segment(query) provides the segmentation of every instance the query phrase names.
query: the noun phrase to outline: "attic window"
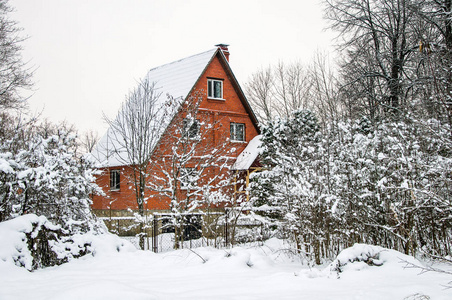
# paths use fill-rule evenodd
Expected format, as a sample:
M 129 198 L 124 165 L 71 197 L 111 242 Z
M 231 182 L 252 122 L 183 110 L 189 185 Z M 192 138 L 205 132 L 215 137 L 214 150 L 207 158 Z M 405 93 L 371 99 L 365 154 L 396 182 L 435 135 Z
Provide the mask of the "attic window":
M 208 79 L 208 98 L 215 99 L 223 99 L 223 81 L 221 80 L 212 79 Z

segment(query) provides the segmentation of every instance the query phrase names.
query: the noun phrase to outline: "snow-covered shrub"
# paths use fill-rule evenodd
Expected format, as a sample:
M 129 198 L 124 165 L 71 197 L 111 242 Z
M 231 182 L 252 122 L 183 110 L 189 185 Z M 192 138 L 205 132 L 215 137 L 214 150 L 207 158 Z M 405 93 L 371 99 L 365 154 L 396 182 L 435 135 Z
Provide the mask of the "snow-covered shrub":
M 279 119 L 271 122 L 262 129 L 262 160 L 265 170 L 253 176 L 253 183 L 251 189 L 253 193 L 252 201 L 256 208 L 255 212 L 267 218 L 269 227 L 275 226 L 280 233 L 281 237 L 289 239 L 295 243 L 298 252 L 312 253 L 317 263 L 320 263 L 321 255 L 321 243 L 330 230 L 335 227 L 336 220 L 331 212 L 331 208 L 337 199 L 329 191 L 326 173 L 327 169 L 327 151 L 322 143 L 323 138 L 315 115 L 309 111 L 294 111 L 292 116 L 285 120 Z
M 413 255 L 420 251 L 440 256 L 451 255 L 452 223 L 452 193 L 452 160 L 450 130 L 448 126 L 434 120 L 411 120 L 383 121 L 372 124 L 364 119 L 358 120 L 345 120 L 320 129 L 315 126 L 314 117 L 307 112 L 298 112 L 286 120 L 272 121 L 262 129 L 262 154 L 263 172 L 256 173 L 252 179 L 252 202 L 255 206 L 254 211 L 267 220 L 265 224 L 276 227 L 282 237 L 293 241 L 299 252 L 314 258 L 316 263 L 331 259 L 341 250 L 355 243 L 374 244 Z
M 330 267 L 331 271 L 335 271 L 339 273 L 343 271 L 345 266 L 352 263 L 359 262 L 363 262 L 370 266 L 382 266 L 384 262 L 380 258 L 380 253 L 385 250 L 384 248 L 377 246 L 368 245 L 364 244 L 355 244 L 354 246 L 343 250 L 331 264 Z
M 348 271 L 359 271 L 371 267 L 391 266 L 397 268 L 404 268 L 407 264 L 422 265 L 421 263 L 414 258 L 394 250 L 372 245 L 364 244 L 355 244 L 353 246 L 343 250 L 331 264 L 327 267 L 326 271 L 336 273 L 338 277 L 340 273 Z
M 105 232 L 99 231 L 95 232 L 91 231 L 75 234 L 51 222 L 43 216 L 38 216 L 33 214 L 29 214 L 6 221 L 0 223 L 0 261 L 8 262 L 27 269 L 31 271 L 39 268 L 58 265 L 88 254 L 96 255 L 100 252 L 112 251 L 132 251 L 136 249 L 129 243 Z
M 77 155 L 76 135 L 65 129 L 49 129 L 38 127 L 17 125 L 16 133 L 11 138 L 3 140 L 0 148 L 0 221 L 7 220 L 22 215 L 32 213 L 39 215 L 44 215 L 51 221 L 64 227 L 81 226 L 88 225 L 94 222 L 94 218 L 90 210 L 90 193 L 100 192 L 99 187 L 94 184 L 94 162 L 87 157 Z
M 15 262 L 29 269 L 62 263 L 73 257 L 84 255 L 90 251 L 84 243 L 77 243 L 73 240 L 76 236 L 90 232 L 102 232 L 102 227 L 90 210 L 91 201 L 90 194 L 100 192 L 100 188 L 94 183 L 94 163 L 87 157 L 77 155 L 77 147 L 76 136 L 71 130 L 64 127 L 53 127 L 47 123 L 39 126 L 32 122 L 23 122 L 12 118 L 8 126 L 3 123 L 3 131 L 0 137 L 0 222 L 4 222 L 30 214 L 41 216 L 30 220 L 26 230 L 21 230 L 28 245 L 19 247 L 18 249 L 29 249 L 31 260 L 23 261 L 20 254 Z
M 270 237 L 264 233 L 267 233 L 264 231 L 263 224 L 253 217 L 254 216 L 246 215 L 240 217 L 236 225 L 236 227 L 234 239 L 235 243 L 240 244 L 247 243 L 262 242 Z

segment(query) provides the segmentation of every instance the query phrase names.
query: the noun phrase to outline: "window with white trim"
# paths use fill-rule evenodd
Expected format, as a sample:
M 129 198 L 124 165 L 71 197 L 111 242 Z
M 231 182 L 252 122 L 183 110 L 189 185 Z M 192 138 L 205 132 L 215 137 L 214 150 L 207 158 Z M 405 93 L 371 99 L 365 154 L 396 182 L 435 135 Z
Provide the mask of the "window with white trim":
M 215 99 L 223 99 L 223 81 L 221 80 L 212 79 L 208 79 L 207 86 L 208 84 L 208 98 Z
M 188 189 L 193 187 L 196 186 L 197 182 L 196 177 L 196 169 L 194 168 L 181 168 L 180 173 L 180 185 L 181 189 Z
M 112 191 L 116 191 L 120 190 L 120 170 L 110 170 L 110 190 Z
M 230 137 L 231 141 L 241 141 L 239 142 L 245 141 L 245 124 L 243 123 L 230 123 Z

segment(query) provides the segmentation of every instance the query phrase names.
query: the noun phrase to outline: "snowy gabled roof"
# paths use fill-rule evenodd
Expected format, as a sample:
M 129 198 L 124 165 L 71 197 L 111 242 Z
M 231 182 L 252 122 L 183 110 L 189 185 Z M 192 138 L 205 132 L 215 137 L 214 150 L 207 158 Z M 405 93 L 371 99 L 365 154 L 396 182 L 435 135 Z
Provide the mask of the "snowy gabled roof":
M 160 124 L 154 124 L 153 128 L 160 128 L 158 134 L 161 136 L 175 115 L 178 111 L 180 105 L 189 94 L 198 80 L 205 70 L 207 66 L 219 49 L 214 47 L 214 49 L 192 56 L 167 64 L 151 69 L 145 77 L 151 83 L 155 83 L 155 90 L 162 94 L 156 104 L 158 109 L 167 103 L 168 95 L 177 101 L 171 101 L 175 105 L 171 109 L 170 115 Z M 91 154 L 104 167 L 112 167 L 130 164 L 127 154 L 124 147 L 118 146 L 122 144 L 118 139 L 118 134 L 115 133 L 113 128 L 109 128 L 105 135 L 102 137 Z M 157 144 L 159 138 L 157 138 L 152 148 Z
M 234 170 L 248 170 L 258 156 L 261 150 L 260 146 L 261 146 L 262 142 L 261 141 L 261 135 L 257 135 L 250 141 L 244 150 L 240 153 L 231 169 Z

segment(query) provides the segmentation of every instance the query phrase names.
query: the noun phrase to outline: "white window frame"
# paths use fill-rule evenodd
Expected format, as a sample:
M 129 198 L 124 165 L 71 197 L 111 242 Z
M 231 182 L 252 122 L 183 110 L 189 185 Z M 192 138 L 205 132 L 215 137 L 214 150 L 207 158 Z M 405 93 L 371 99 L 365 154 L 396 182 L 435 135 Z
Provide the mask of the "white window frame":
M 121 174 L 120 170 L 114 169 L 116 170 L 110 170 L 110 191 L 119 191 L 120 189 Z M 117 178 L 115 175 L 113 174 L 117 174 Z
M 208 79 L 207 86 L 207 90 L 208 98 L 211 99 L 215 99 L 224 100 L 223 95 L 223 80 L 217 79 Z M 221 94 L 220 97 L 215 97 L 214 87 L 216 82 L 220 83 L 221 90 Z
M 246 140 L 246 128 L 244 123 L 240 123 L 232 122 L 231 121 L 230 126 L 231 141 L 236 142 L 245 142 Z M 237 135 L 237 129 L 238 125 L 242 126 L 243 128 L 243 139 L 241 140 L 236 139 Z
M 191 175 L 191 177 L 197 176 L 196 175 L 196 168 L 185 167 L 180 169 L 180 177 L 179 175 L 180 186 L 181 190 L 187 190 L 191 187 L 193 187 L 197 185 L 197 181 L 195 180 L 186 181 L 184 180 L 185 178 L 183 177 L 189 176 L 189 180 Z

